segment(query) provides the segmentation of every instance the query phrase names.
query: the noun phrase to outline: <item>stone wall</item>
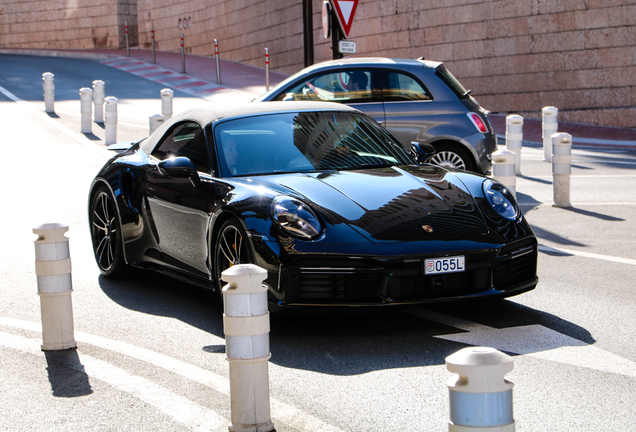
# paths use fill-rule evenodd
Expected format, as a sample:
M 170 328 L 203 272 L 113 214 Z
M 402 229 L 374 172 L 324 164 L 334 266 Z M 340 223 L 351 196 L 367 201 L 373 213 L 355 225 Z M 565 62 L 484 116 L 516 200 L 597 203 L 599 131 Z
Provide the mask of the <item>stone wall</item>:
M 124 22 L 128 20 L 132 44 L 136 44 L 136 23 L 137 17 L 136 0 L 1 0 L 0 5 L 0 48 L 72 48 L 76 49 L 99 48 L 115 48 L 125 46 Z
M 350 36 L 359 49 L 355 56 L 420 57 L 443 61 L 487 109 L 502 113 L 518 112 L 527 117 L 539 118 L 542 106 L 551 105 L 558 107 L 560 120 L 636 128 L 636 3 L 632 0 L 360 0 Z M 297 0 L 4 0 L 0 5 L 0 47 L 67 48 L 123 47 L 123 21 L 129 21 L 131 43 L 150 48 L 150 29 L 154 26 L 157 50 L 176 51 L 180 50 L 179 33 L 184 32 L 186 52 L 210 57 L 214 52 L 213 39 L 218 39 L 222 58 L 264 67 L 264 47 L 269 48 L 271 69 L 288 75 L 303 68 L 302 1 Z M 312 0 L 315 62 L 331 59 L 331 41 L 323 38 L 321 26 L 321 0 Z M 178 19 L 192 18 L 192 26 L 184 30 L 178 29 Z

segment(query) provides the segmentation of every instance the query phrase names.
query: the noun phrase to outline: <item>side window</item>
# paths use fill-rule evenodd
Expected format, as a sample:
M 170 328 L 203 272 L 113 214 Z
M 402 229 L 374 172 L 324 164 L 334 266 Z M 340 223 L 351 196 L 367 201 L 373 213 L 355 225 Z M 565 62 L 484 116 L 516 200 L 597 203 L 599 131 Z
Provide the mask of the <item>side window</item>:
M 166 134 L 152 152 L 152 156 L 157 158 L 163 160 L 176 156 L 184 156 L 189 158 L 193 163 L 199 172 L 210 172 L 208 151 L 203 130 L 196 122 L 184 122 L 176 125 L 170 130 Z
M 388 72 L 388 82 L 386 83 L 382 93 L 384 101 L 403 101 L 426 100 L 432 100 L 431 96 L 419 82 L 414 78 L 408 75 L 396 72 Z
M 314 76 L 290 88 L 275 99 L 280 101 L 295 100 L 326 101 L 345 103 L 361 103 L 373 101 L 373 75 L 371 70 L 356 69 L 352 70 L 326 73 Z

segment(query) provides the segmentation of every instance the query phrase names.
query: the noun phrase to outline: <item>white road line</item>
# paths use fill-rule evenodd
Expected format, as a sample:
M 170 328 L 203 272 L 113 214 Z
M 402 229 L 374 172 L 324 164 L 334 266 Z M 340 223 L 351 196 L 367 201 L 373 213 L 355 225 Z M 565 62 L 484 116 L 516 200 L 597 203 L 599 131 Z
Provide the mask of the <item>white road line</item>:
M 475 346 L 487 346 L 503 351 L 586 368 L 599 371 L 632 377 L 636 377 L 636 363 L 604 350 L 540 325 L 532 325 L 497 329 L 440 313 L 421 308 L 405 310 L 406 313 L 428 320 L 464 330 L 466 332 L 435 336 L 437 338 Z
M 145 362 L 172 372 L 203 385 L 225 395 L 229 396 L 229 380 L 226 378 L 204 369 L 159 353 L 118 341 L 80 332 L 75 332 L 75 340 L 122 354 Z M 342 432 L 341 430 L 324 422 L 319 419 L 283 402 L 270 398 L 272 418 L 300 430 L 309 430 L 329 432 Z M 32 322 L 0 317 L 0 325 L 24 329 L 41 333 L 41 324 Z
M 578 208 L 588 206 L 631 206 L 636 205 L 636 202 L 606 202 L 608 203 L 600 202 L 596 202 L 592 203 L 586 202 L 579 203 L 572 203 L 572 208 Z M 520 202 L 522 203 L 517 203 L 521 206 L 529 206 L 536 207 L 549 206 L 553 206 L 553 203 L 526 203 Z
M 149 125 L 143 125 L 117 121 L 117 125 L 119 125 L 133 127 L 144 129 L 149 129 Z M 81 113 L 56 110 L 55 112 L 59 114 L 71 115 L 72 116 L 81 117 Z
M 37 115 L 47 123 L 65 134 L 79 143 L 87 146 L 106 159 L 109 159 L 114 155 L 106 149 L 94 143 L 83 135 L 74 131 L 62 124 L 54 120 L 44 113 L 36 108 L 30 103 L 19 98 L 12 93 L 0 85 L 0 92 L 15 102 L 20 106 Z
M 129 373 L 119 368 L 87 355 L 77 352 L 83 371 L 89 376 L 102 381 L 143 401 L 163 412 L 171 417 L 176 421 L 195 431 L 226 431 L 228 426 L 228 420 L 221 416 L 213 410 L 202 406 L 146 379 Z M 0 331 L 0 345 L 33 355 L 45 357 L 40 347 L 40 341 L 10 334 Z
M 542 252 L 555 253 L 564 255 L 577 256 L 588 258 L 597 259 L 607 261 L 614 262 L 631 265 L 636 265 L 636 259 L 634 259 L 597 254 L 574 250 L 568 249 L 564 249 L 551 247 L 543 245 L 539 245 L 538 249 Z

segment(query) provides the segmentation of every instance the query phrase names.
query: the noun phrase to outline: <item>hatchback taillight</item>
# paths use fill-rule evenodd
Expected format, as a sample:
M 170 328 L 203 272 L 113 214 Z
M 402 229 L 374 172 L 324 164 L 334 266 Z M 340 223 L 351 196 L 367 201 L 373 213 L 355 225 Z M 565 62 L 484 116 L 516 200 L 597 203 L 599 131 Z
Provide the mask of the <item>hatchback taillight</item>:
M 488 130 L 484 122 L 480 116 L 476 113 L 472 112 L 466 114 L 478 130 L 482 133 L 486 133 Z

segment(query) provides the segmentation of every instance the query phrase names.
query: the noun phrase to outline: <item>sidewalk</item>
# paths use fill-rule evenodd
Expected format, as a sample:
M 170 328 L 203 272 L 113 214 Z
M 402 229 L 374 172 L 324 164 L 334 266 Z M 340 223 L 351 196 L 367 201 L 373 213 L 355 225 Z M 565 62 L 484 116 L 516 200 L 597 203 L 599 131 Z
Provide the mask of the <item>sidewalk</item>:
M 205 98 L 218 90 L 226 89 L 235 91 L 232 96 L 237 95 L 237 91 L 243 93 L 242 100 L 248 100 L 265 92 L 265 69 L 227 60 L 220 60 L 221 84 L 217 83 L 215 58 L 186 54 L 185 59 L 186 74 L 181 74 L 182 66 L 181 54 L 177 52 L 156 51 L 156 63 L 152 64 L 152 54 L 150 50 L 132 48 L 128 57 L 125 49 L 57 50 L 19 49 L 21 50 L 0 49 L 0 53 L 15 53 L 37 55 L 83 57 L 90 57 L 101 60 L 105 63 L 165 84 L 176 89 L 185 91 L 191 94 Z M 636 150 L 636 129 L 616 128 L 573 123 L 559 122 L 558 131 L 572 134 L 574 147 L 595 147 L 628 150 Z M 542 145 L 541 120 L 525 119 L 524 120 L 524 142 Z M 500 144 L 505 142 L 505 114 L 492 114 L 490 118 L 494 129 L 499 138 Z M 152 66 L 175 73 L 170 78 L 154 76 L 148 69 Z M 270 86 L 273 87 L 285 79 L 286 75 L 270 71 Z M 190 79 L 179 86 L 175 81 Z M 270 56 L 270 61 L 275 64 L 275 60 Z M 118 57 L 122 62 L 117 62 Z

